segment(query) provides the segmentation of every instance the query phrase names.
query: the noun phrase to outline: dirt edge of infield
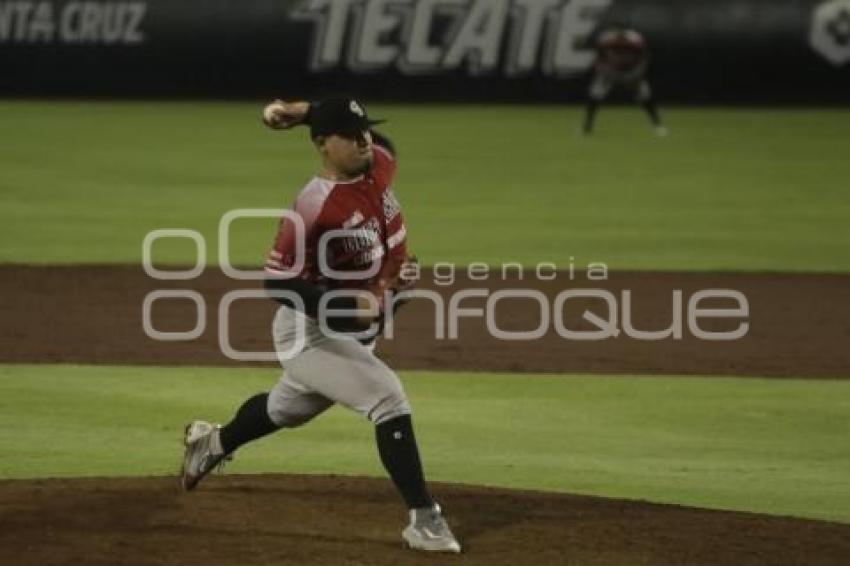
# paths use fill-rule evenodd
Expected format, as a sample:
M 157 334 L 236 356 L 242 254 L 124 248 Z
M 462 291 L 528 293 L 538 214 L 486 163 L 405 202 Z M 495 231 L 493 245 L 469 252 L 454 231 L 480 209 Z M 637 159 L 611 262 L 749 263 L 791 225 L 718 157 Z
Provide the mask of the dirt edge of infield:
M 12 480 L 0 482 L 1 562 L 9 564 L 176 564 L 199 563 L 234 564 L 359 564 L 382 565 L 433 564 L 436 558 L 403 549 L 399 534 L 407 516 L 387 480 L 336 476 L 254 475 L 211 477 L 193 493 L 181 493 L 174 478 L 135 478 Z M 845 524 L 572 495 L 443 484 L 434 484 L 434 492 L 443 503 L 453 529 L 466 547 L 461 556 L 444 557 L 452 563 L 474 565 L 519 564 L 793 564 L 840 564 L 850 552 L 850 525 Z
M 730 332 L 745 322 L 748 326 L 745 336 L 731 341 L 708 341 L 695 336 L 684 319 L 682 339 L 638 340 L 623 332 L 615 338 L 596 341 L 567 340 L 557 333 L 553 318 L 542 337 L 528 341 L 496 339 L 488 332 L 484 318 L 464 317 L 457 322 L 458 339 L 439 339 L 438 329 L 446 333 L 448 322 L 439 323 L 432 302 L 416 299 L 398 312 L 393 338 L 379 341 L 378 354 L 396 369 L 503 371 L 507 372 L 680 374 L 779 377 L 850 378 L 850 274 L 769 274 L 638 272 L 613 272 L 602 282 L 560 271 L 552 280 L 542 280 L 529 271 L 503 279 L 498 272 L 483 280 L 472 279 L 467 272 L 456 274 L 450 286 L 441 284 L 438 274 L 426 269 L 421 288 L 433 292 L 446 305 L 457 291 L 479 289 L 486 297 L 464 301 L 463 308 L 483 308 L 495 293 L 509 289 L 540 294 L 551 305 L 563 291 L 589 288 L 607 293 L 616 300 L 618 326 L 624 329 L 624 291 L 631 293 L 630 324 L 635 330 L 660 330 L 672 326 L 676 291 L 682 294 L 681 316 L 697 292 L 707 289 L 735 290 L 747 299 L 747 317 L 701 320 L 701 328 L 713 332 Z M 275 362 L 256 363 L 230 359 L 222 353 L 218 310 L 228 292 L 250 289 L 259 296 L 235 301 L 229 311 L 228 341 L 234 349 L 246 352 L 272 352 L 270 324 L 275 308 L 256 282 L 230 280 L 215 268 L 190 281 L 157 281 L 147 276 L 140 266 L 40 266 L 0 265 L 0 314 L 3 322 L 4 348 L 0 353 L 0 363 L 54 363 L 231 366 L 276 366 Z M 185 341 L 157 341 L 146 335 L 142 322 L 144 298 L 156 290 L 197 292 L 206 314 L 206 325 L 196 339 Z M 151 327 L 166 332 L 190 331 L 197 322 L 197 306 L 189 299 L 162 298 L 150 304 Z M 526 331 L 541 326 L 541 307 L 527 298 L 501 301 L 492 320 L 500 329 L 511 332 Z M 564 326 L 581 332 L 597 330 L 582 316 L 585 311 L 610 318 L 610 311 L 601 299 L 585 298 L 571 300 L 560 314 Z M 728 300 L 717 299 L 700 304 L 712 308 L 731 308 Z

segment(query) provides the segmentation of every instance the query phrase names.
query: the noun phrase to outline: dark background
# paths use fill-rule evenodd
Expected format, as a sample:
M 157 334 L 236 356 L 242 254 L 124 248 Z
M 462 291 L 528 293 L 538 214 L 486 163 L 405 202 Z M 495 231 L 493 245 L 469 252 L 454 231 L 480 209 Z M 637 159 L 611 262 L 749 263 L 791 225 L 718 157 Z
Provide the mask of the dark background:
M 501 64 L 495 73 L 476 77 L 466 69 L 425 76 L 407 76 L 394 69 L 374 73 L 352 73 L 344 67 L 313 73 L 309 66 L 315 24 L 291 19 L 287 15 L 299 2 L 290 0 L 147 0 L 143 25 L 146 40 L 138 45 L 70 44 L 0 40 L 0 96 L 100 97 L 184 97 L 229 98 L 319 95 L 330 91 L 353 92 L 373 100 L 434 101 L 518 101 L 565 102 L 582 100 L 586 76 L 563 78 L 547 76 L 539 69 L 524 77 L 506 77 Z M 834 65 L 812 49 L 808 41 L 814 8 L 824 2 L 793 0 L 613 0 L 602 21 L 625 23 L 645 33 L 653 52 L 651 79 L 662 100 L 684 103 L 807 104 L 846 104 L 850 99 L 850 64 Z M 68 1 L 49 2 L 57 13 Z M 448 27 L 444 22 L 434 29 L 437 37 Z

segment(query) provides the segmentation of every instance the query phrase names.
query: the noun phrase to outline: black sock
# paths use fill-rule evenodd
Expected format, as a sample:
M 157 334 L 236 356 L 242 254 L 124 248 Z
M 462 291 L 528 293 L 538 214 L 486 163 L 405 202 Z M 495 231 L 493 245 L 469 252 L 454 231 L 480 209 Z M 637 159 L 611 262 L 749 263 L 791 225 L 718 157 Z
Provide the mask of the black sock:
M 403 415 L 376 425 L 376 436 L 380 457 L 383 464 L 401 495 L 410 509 L 433 506 L 433 501 L 426 486 L 418 450 L 412 426 L 411 415 Z
M 655 99 L 650 99 L 644 102 L 643 106 L 653 126 L 658 127 L 662 125 L 662 124 Z
M 268 393 L 262 393 L 249 398 L 238 410 L 233 420 L 221 428 L 219 435 L 222 448 L 225 454 L 230 454 L 242 445 L 276 431 L 278 427 L 271 421 L 267 409 Z
M 598 107 L 598 102 L 592 100 L 587 103 L 584 125 L 583 126 L 583 130 L 585 134 L 590 134 L 593 129 L 595 117 Z

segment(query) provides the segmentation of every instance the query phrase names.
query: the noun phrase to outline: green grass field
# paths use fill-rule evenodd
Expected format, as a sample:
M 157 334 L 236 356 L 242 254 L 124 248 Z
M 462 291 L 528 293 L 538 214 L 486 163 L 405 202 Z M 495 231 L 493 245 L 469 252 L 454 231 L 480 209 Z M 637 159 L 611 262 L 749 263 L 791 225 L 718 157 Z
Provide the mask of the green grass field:
M 850 454 L 836 449 L 846 443 L 843 421 L 850 410 L 850 383 L 837 381 L 736 379 L 728 378 L 579 377 L 402 372 L 420 424 L 418 434 L 430 478 L 438 480 L 583 493 L 827 519 L 850 522 Z M 0 366 L 0 477 L 26 477 L 170 474 L 179 467 L 181 426 L 192 416 L 224 420 L 244 397 L 270 386 L 278 376 L 274 370 L 40 366 Z M 368 422 L 336 407 L 304 428 L 283 432 L 244 448 L 228 469 L 232 473 L 267 472 L 382 474 Z
M 850 271 L 850 196 L 845 183 L 850 176 L 850 111 L 780 110 L 773 111 L 672 109 L 667 113 L 673 135 L 666 139 L 653 138 L 637 108 L 605 109 L 600 116 L 598 136 L 588 140 L 577 135 L 581 109 L 549 106 L 375 106 L 370 113 L 390 119 L 385 130 L 398 144 L 402 161 L 395 188 L 406 209 L 412 246 L 424 263 L 483 261 L 489 263 L 551 261 L 565 267 L 573 256 L 578 266 L 595 260 L 616 268 L 706 270 Z M 6 133 L 0 140 L 0 263 L 139 262 L 144 234 L 155 228 L 188 228 L 200 231 L 208 241 L 211 263 L 217 259 L 216 230 L 221 214 L 235 208 L 285 207 L 317 166 L 305 131 L 278 133 L 265 130 L 258 121 L 259 103 L 74 103 L 0 101 L 0 120 Z M 247 220 L 234 224 L 232 262 L 251 265 L 260 262 L 273 236 L 275 221 Z M 164 241 L 153 250 L 158 263 L 193 263 L 195 250 L 187 241 Z
M 594 138 L 579 138 L 580 109 L 545 106 L 373 106 L 369 113 L 391 119 L 385 130 L 397 143 L 402 161 L 395 188 L 405 208 L 412 247 L 423 262 L 553 262 L 563 267 L 598 261 L 617 269 L 850 272 L 849 111 L 669 109 L 670 138 L 654 139 L 636 108 L 604 109 Z M 402 372 L 416 411 L 429 477 L 439 480 L 563 491 L 819 518 L 850 522 L 850 461 L 843 427 L 850 410 L 850 382 L 716 378 L 539 376 Z M 198 229 L 207 239 L 210 263 L 217 261 L 216 230 L 221 215 L 232 208 L 285 208 L 317 166 L 305 132 L 272 133 L 259 126 L 259 103 L 109 103 L 0 101 L 0 261 L 36 264 L 139 263 L 144 235 L 157 227 Z M 166 474 L 178 467 L 180 427 L 193 416 L 225 420 L 246 395 L 269 387 L 277 377 L 273 370 L 0 365 L 0 478 Z M 382 474 L 367 424 L 335 408 L 310 425 L 246 447 L 229 469 L 235 473 L 266 472 Z M 243 221 L 234 225 L 231 262 L 250 265 L 260 262 L 273 236 L 275 221 Z M 186 241 L 167 240 L 153 248 L 157 264 L 194 263 L 193 247 Z

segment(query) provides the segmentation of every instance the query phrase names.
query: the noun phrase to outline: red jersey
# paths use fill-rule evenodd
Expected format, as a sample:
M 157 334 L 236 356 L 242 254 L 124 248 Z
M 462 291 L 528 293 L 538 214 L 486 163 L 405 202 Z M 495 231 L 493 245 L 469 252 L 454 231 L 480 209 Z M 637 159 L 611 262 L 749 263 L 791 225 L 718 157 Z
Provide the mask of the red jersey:
M 597 72 L 615 79 L 627 81 L 641 79 L 645 73 L 648 65 L 649 53 L 647 45 L 642 35 L 635 30 L 609 30 L 600 35 L 597 44 L 598 57 L 596 64 Z
M 392 153 L 376 143 L 373 147 L 373 164 L 368 173 L 350 181 L 332 181 L 318 176 L 309 181 L 296 197 L 292 210 L 298 214 L 304 223 L 304 265 L 297 277 L 329 289 L 346 288 L 368 289 L 380 278 L 394 277 L 407 257 L 406 230 L 400 206 L 394 195 L 390 185 L 395 175 L 397 165 Z M 296 265 L 296 230 L 292 221 L 282 218 L 276 238 L 266 260 L 265 271 L 272 276 L 280 274 Z M 335 271 L 365 271 L 378 262 L 378 274 L 368 279 L 343 280 L 322 272 L 319 262 L 319 247 L 321 236 L 329 230 L 353 230 L 344 236 L 335 236 L 326 242 L 326 264 Z

